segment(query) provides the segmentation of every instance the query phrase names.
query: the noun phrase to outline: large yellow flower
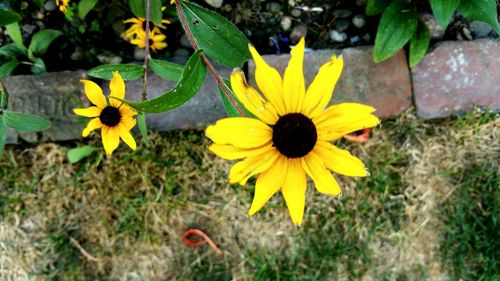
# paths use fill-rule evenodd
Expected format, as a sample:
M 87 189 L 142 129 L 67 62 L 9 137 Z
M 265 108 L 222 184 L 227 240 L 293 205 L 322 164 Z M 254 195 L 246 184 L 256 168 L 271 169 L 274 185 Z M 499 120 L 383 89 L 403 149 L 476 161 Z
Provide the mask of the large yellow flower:
M 59 8 L 61 12 L 65 13 L 67 9 L 67 7 L 69 4 L 70 0 L 55 0 L 56 4 Z
M 103 145 L 107 155 L 111 155 L 114 150 L 119 146 L 120 137 L 132 150 L 136 150 L 136 143 L 130 131 L 136 124 L 135 116 L 137 113 L 129 106 L 113 98 L 106 98 L 103 94 L 102 89 L 94 82 L 87 80 L 80 80 L 84 85 L 85 94 L 93 105 L 86 108 L 74 108 L 74 113 L 81 116 L 93 118 L 82 132 L 82 137 L 87 137 L 94 129 L 101 129 Z M 121 99 L 125 99 L 125 84 L 122 78 L 118 72 L 114 72 L 110 85 L 110 97 Z
M 249 211 L 250 217 L 259 211 L 270 198 L 281 189 L 293 223 L 298 225 L 302 222 L 305 204 L 306 182 L 306 173 L 313 180 L 317 190 L 322 193 L 337 196 L 341 194 L 341 190 L 336 180 L 330 171 L 349 176 L 367 176 L 368 173 L 362 162 L 347 151 L 340 149 L 330 143 L 349 133 L 362 129 L 376 126 L 380 120 L 372 114 L 375 109 L 370 106 L 354 103 L 345 103 L 328 106 L 335 85 L 343 69 L 343 58 L 334 56 L 320 68 L 314 80 L 306 91 L 303 74 L 304 38 L 291 51 L 292 57 L 284 73 L 283 79 L 276 69 L 268 65 L 258 53 L 253 46 L 248 46 L 256 65 L 255 77 L 257 84 L 263 95 L 246 83 L 242 70 L 235 70 L 231 76 L 231 86 L 237 98 L 256 118 L 236 117 L 222 119 L 206 129 L 206 134 L 214 143 L 208 148 L 220 157 L 231 160 L 242 159 L 230 169 L 229 182 L 244 185 L 251 176 L 258 174 L 253 202 Z

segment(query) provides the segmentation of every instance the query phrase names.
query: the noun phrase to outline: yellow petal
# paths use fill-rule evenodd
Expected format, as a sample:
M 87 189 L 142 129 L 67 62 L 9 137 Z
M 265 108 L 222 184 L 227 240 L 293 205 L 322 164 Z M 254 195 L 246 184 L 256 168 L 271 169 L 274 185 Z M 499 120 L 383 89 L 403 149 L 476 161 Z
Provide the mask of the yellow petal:
M 304 168 L 307 174 L 313 179 L 316 189 L 320 192 L 325 194 L 332 195 L 336 196 L 341 194 L 341 190 L 336 180 L 332 174 L 327 170 L 323 161 L 321 157 L 313 151 L 308 154 L 302 158 Z
M 307 90 L 303 107 L 303 113 L 309 116 L 313 111 L 317 110 L 321 111 L 326 108 L 331 99 L 334 88 L 341 74 L 343 67 L 343 59 L 341 56 L 337 58 L 335 55 L 332 55 L 331 60 L 321 66 L 318 73 L 310 85 Z
M 126 104 L 123 104 L 119 106 L 120 115 L 123 116 L 128 116 L 133 117 L 137 115 L 137 112 L 131 107 Z
M 305 205 L 306 179 L 304 169 L 302 166 L 300 158 L 295 159 L 288 159 L 288 168 L 287 175 L 282 188 L 282 192 L 292 220 L 294 224 L 299 225 L 302 223 Z
M 110 97 L 114 97 L 120 99 L 124 99 L 125 97 L 125 84 L 123 79 L 119 73 L 120 72 L 114 71 L 113 76 L 111 80 L 109 85 L 110 91 Z M 116 107 L 118 107 L 122 102 L 119 101 L 112 98 L 110 98 L 110 104 L 111 104 Z M 111 102 L 112 100 L 113 102 L 112 104 Z M 117 105 L 115 104 L 114 103 L 117 103 Z
M 258 176 L 255 187 L 255 192 L 252 204 L 248 214 L 252 216 L 261 209 L 270 198 L 280 189 L 283 184 L 286 177 L 287 171 L 288 162 L 286 157 L 280 155 L 276 161 L 267 171 L 263 172 Z
M 131 130 L 136 125 L 136 121 L 133 117 L 127 116 L 122 116 L 120 122 L 122 124 L 129 130 Z
M 274 124 L 277 122 L 278 118 L 276 111 L 271 103 L 264 101 L 258 92 L 252 87 L 247 84 L 245 80 L 244 73 L 239 69 L 235 69 L 231 75 L 230 80 L 233 91 L 238 100 L 254 115 L 261 120 L 268 124 Z
M 105 151 L 107 155 L 111 155 L 114 150 L 118 147 L 120 138 L 119 131 L 117 126 L 113 127 L 103 126 L 102 131 L 101 129 L 102 135 L 102 140 Z
M 285 107 L 283 99 L 283 82 L 281 76 L 278 71 L 274 68 L 268 65 L 253 46 L 249 44 L 249 49 L 250 51 L 256 66 L 255 75 L 256 82 L 259 88 L 269 102 L 271 102 L 274 107 L 280 115 L 285 115 L 286 113 Z
M 228 160 L 232 160 L 255 156 L 263 153 L 272 149 L 272 144 L 270 142 L 260 147 L 248 149 L 240 148 L 231 145 L 219 144 L 213 144 L 209 146 L 209 150 L 216 154 L 216 155 L 220 157 Z
M 221 144 L 230 144 L 240 148 L 254 148 L 259 147 L 271 141 L 272 137 L 272 129 L 260 120 L 251 118 L 235 117 L 233 118 L 227 118 L 219 120 L 216 124 L 208 127 L 205 132 L 206 136 L 210 138 L 213 142 Z
M 276 149 L 272 149 L 268 151 L 256 156 L 250 157 L 238 162 L 230 169 L 229 180 L 232 184 L 236 183 L 240 183 L 242 185 L 246 184 L 246 181 L 252 176 L 260 173 L 265 171 L 271 167 L 276 160 L 280 154 Z
M 135 140 L 131 134 L 129 129 L 122 123 L 121 122 L 118 126 L 118 129 L 120 137 L 132 150 L 136 150 L 136 144 Z
M 316 126 L 318 134 L 318 140 L 329 141 L 335 140 L 343 136 L 353 132 L 367 128 L 375 127 L 379 122 L 379 120 L 376 116 L 369 114 L 364 115 L 345 115 L 334 119 L 330 121 L 326 121 L 321 123 L 321 125 Z
M 375 112 L 375 108 L 371 106 L 357 103 L 340 103 L 342 104 L 337 104 L 330 106 L 314 117 L 313 120 L 316 123 L 321 123 L 322 121 L 337 117 L 343 115 L 356 114 L 360 115 L 365 114 L 369 114 Z
M 84 85 L 84 90 L 87 97 L 90 101 L 93 104 L 98 107 L 102 109 L 106 107 L 107 105 L 106 100 L 104 96 L 101 88 L 95 83 L 89 80 L 80 80 Z
M 82 136 L 85 137 L 87 137 L 93 130 L 101 128 L 103 125 L 98 117 L 93 119 L 92 118 L 82 132 Z
M 327 142 L 322 141 L 318 141 L 313 151 L 319 155 L 328 169 L 329 169 L 336 173 L 348 176 L 356 176 L 360 177 L 367 176 L 368 173 L 364 165 L 361 160 L 356 157 L 351 155 L 348 151 L 340 149 L 331 144 Z
M 284 74 L 283 85 L 284 100 L 287 113 L 301 112 L 302 105 L 305 95 L 305 87 L 303 69 L 303 65 L 305 42 L 304 38 L 301 38 L 299 42 L 291 51 L 291 58 L 287 67 Z
M 102 111 L 103 110 L 95 106 L 89 106 L 91 107 L 83 108 L 77 108 L 73 109 L 73 112 L 77 115 L 83 116 L 86 117 L 98 117 Z

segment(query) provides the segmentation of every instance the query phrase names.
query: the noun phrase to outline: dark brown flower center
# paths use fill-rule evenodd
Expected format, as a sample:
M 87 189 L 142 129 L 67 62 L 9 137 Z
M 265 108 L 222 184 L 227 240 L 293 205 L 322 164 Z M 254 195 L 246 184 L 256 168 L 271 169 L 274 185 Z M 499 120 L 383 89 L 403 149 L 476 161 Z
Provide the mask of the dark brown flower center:
M 272 138 L 273 144 L 279 152 L 289 158 L 296 158 L 306 156 L 314 147 L 317 140 L 317 133 L 316 128 L 311 119 L 299 113 L 291 113 L 280 117 L 276 124 L 273 127 L 273 136 Z
M 100 115 L 99 118 L 101 122 L 105 125 L 112 127 L 117 125 L 120 121 L 121 117 L 119 109 L 112 106 L 107 106 L 102 110 Z

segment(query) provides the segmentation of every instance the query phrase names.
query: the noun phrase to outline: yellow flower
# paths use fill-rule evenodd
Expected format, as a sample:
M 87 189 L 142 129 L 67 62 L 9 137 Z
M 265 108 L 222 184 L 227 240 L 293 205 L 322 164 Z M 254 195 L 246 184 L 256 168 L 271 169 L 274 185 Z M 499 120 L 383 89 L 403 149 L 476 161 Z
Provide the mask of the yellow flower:
M 82 132 L 82 137 L 87 137 L 94 129 L 101 129 L 103 145 L 107 155 L 111 155 L 114 150 L 118 147 L 120 138 L 134 151 L 136 148 L 136 143 L 130 131 L 136 124 L 134 116 L 138 114 L 132 108 L 116 99 L 110 98 L 106 98 L 103 94 L 102 89 L 94 82 L 87 80 L 80 80 L 84 85 L 85 94 L 93 105 L 86 108 L 74 108 L 74 113 L 81 116 L 93 118 Z M 125 84 L 122 78 L 118 72 L 113 72 L 113 76 L 110 82 L 110 97 L 121 99 L 125 99 Z
M 206 134 L 214 143 L 209 148 L 214 154 L 229 160 L 242 159 L 231 168 L 229 175 L 229 182 L 244 185 L 250 177 L 258 174 L 255 187 L 255 194 L 249 213 L 250 217 L 261 209 L 272 196 L 281 189 L 293 223 L 298 225 L 302 222 L 305 204 L 306 182 L 306 173 L 313 180 L 317 190 L 322 193 L 337 196 L 341 194 L 341 190 L 336 180 L 330 171 L 347 176 L 367 176 L 368 173 L 362 162 L 347 151 L 340 149 L 330 143 L 349 133 L 362 129 L 376 126 L 380 120 L 372 114 L 376 110 L 370 106 L 354 103 L 345 103 L 328 106 L 335 85 L 343 69 L 343 59 L 334 55 L 320 69 L 315 78 L 306 90 L 303 73 L 304 38 L 291 50 L 291 59 L 282 78 L 278 71 L 266 63 L 253 46 L 248 46 L 256 65 L 255 80 L 263 95 L 246 83 L 242 70 L 235 70 L 230 77 L 232 88 L 238 100 L 257 118 L 236 117 L 222 119 L 206 129 Z
M 67 9 L 68 4 L 69 6 L 69 1 L 71 0 L 55 0 L 56 4 L 59 8 L 61 12 L 65 13 Z
M 163 41 L 165 41 L 166 37 L 163 33 L 156 34 L 153 30 L 149 35 L 150 44 L 150 48 L 154 51 L 163 49 L 167 47 L 167 43 Z M 143 35 L 138 35 L 133 39 L 129 42 L 139 47 L 140 48 L 145 48 L 146 43 L 146 39 L 145 34 Z
M 124 23 L 129 23 L 133 24 L 123 33 L 124 38 L 127 40 L 133 39 L 136 36 L 142 36 L 144 37 L 146 32 L 145 19 L 143 18 L 131 18 L 126 20 L 125 19 Z M 150 22 L 150 32 L 161 33 L 160 28 L 166 28 L 163 26 L 156 26 L 154 23 Z M 169 24 L 172 22 L 167 19 L 162 19 L 161 23 L 165 24 Z

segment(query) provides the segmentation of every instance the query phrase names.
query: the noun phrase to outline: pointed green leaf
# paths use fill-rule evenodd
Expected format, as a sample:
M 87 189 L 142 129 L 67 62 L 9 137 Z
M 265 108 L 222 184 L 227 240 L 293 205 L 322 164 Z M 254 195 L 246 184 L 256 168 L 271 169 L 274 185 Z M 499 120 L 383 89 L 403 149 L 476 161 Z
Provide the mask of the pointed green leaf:
M 78 14 L 79 18 L 83 20 L 86 16 L 95 6 L 97 4 L 98 0 L 81 0 L 78 5 Z
M 145 114 L 141 112 L 137 116 L 137 120 L 138 126 L 144 142 L 147 145 L 145 146 L 149 146 L 149 140 L 147 126 L 145 115 Z
M 83 159 L 89 156 L 98 149 L 92 146 L 86 145 L 87 146 L 83 146 L 71 149 L 67 152 L 68 161 L 73 164 L 78 162 Z
M 0 110 L 5 109 L 7 109 L 8 103 L 8 101 L 9 95 L 5 86 L 2 81 L 1 79 L 0 81 Z
M 31 68 L 32 73 L 37 74 L 45 73 L 46 71 L 46 69 L 44 61 L 40 58 L 36 58 Z
M 500 26 L 498 20 L 496 2 L 495 0 L 461 0 L 458 9 L 467 19 L 471 20 L 476 20 L 485 22 L 491 26 L 499 35 L 500 33 Z
M 381 13 L 388 7 L 392 0 L 368 0 L 367 3 L 365 10 L 366 15 L 369 16 L 373 16 Z
M 166 80 L 178 81 L 182 76 L 183 70 L 183 66 L 178 64 L 156 59 L 149 58 L 149 65 L 154 72 L 159 76 Z
M 12 60 L 0 66 L 0 78 L 2 78 L 10 74 L 20 63 L 20 62 L 16 60 Z
M 417 65 L 424 57 L 426 53 L 429 46 L 430 39 L 430 32 L 427 26 L 423 22 L 419 21 L 418 23 L 417 30 L 414 35 L 410 41 L 409 58 L 409 63 L 411 68 Z
M 25 49 L 20 48 L 17 44 L 13 43 L 10 43 L 0 47 L 0 55 L 5 57 L 7 58 L 11 58 L 19 56 L 23 56 L 27 54 L 26 53 Z
M 3 114 L 0 113 L 0 159 L 3 154 L 5 146 L 7 130 L 5 129 L 7 129 L 4 123 L 4 118 Z
M 50 29 L 45 29 L 38 32 L 33 36 L 30 44 L 28 50 L 28 55 L 31 60 L 35 60 L 37 56 L 40 57 L 44 55 L 52 41 L 61 35 L 62 33 L 61 31 Z
M 161 8 L 161 0 L 150 0 L 150 18 L 152 22 L 159 26 L 161 26 L 162 14 L 163 14 Z M 128 2 L 131 10 L 133 14 L 137 17 L 144 18 L 142 19 L 146 18 L 146 0 L 129 0 Z
M 376 36 L 374 50 L 374 61 L 378 63 L 389 58 L 403 47 L 412 37 L 417 27 L 417 15 L 414 7 L 405 0 L 396 0 L 385 10 L 379 24 Z
M 206 67 L 200 56 L 202 50 L 197 50 L 190 58 L 184 67 L 183 76 L 175 87 L 169 91 L 153 99 L 142 102 L 123 101 L 139 111 L 150 113 L 158 113 L 167 111 L 175 108 L 183 104 L 195 95 L 203 83 L 206 75 Z
M 460 0 L 430 0 L 431 7 L 434 15 L 437 21 L 441 27 L 445 30 L 452 16 L 456 10 L 459 4 Z
M 224 65 L 232 67 L 240 67 L 247 60 L 251 58 L 248 48 L 249 41 L 242 32 L 237 29 L 236 26 L 223 17 L 216 13 L 193 3 L 182 1 L 182 8 L 185 14 L 188 25 L 193 34 L 196 41 L 200 48 L 204 49 L 204 52 L 207 56 Z
M 0 26 L 4 26 L 13 23 L 18 22 L 23 18 L 18 14 L 7 10 L 1 9 L 0 10 Z
M 228 117 L 240 117 L 242 116 L 236 107 L 230 100 L 222 90 L 219 84 L 218 86 L 219 94 L 220 94 L 222 102 L 223 105 Z M 247 116 L 252 116 L 252 114 L 246 110 L 246 109 L 236 97 L 234 94 L 230 85 L 230 81 L 224 78 L 224 82 L 228 88 L 229 90 L 230 88 L 231 95 L 234 100 Z
M 22 37 L 20 28 L 18 23 L 16 22 L 17 23 L 13 23 L 6 25 L 6 29 L 10 38 L 11 38 L 14 43 L 18 45 L 20 48 L 25 49 L 27 48 L 24 46 L 23 39 Z
M 103 65 L 93 68 L 88 71 L 88 75 L 97 78 L 106 79 L 111 81 L 113 74 L 114 71 L 118 71 L 124 80 L 136 80 L 140 78 L 144 75 L 144 67 L 140 65 L 126 64 L 117 64 L 115 65 Z
M 10 111 L 4 109 L 4 117 L 5 125 L 10 128 L 23 132 L 34 132 L 44 130 L 51 126 L 51 122 L 48 120 L 39 116 Z

